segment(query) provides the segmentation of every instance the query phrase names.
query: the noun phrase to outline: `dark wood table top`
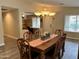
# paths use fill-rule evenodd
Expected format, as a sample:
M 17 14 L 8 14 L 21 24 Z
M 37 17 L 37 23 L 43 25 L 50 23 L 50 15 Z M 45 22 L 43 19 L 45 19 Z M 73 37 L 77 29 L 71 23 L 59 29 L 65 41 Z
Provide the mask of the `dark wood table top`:
M 57 42 L 58 38 L 59 37 L 54 37 L 56 38 L 53 38 L 50 40 L 36 47 L 37 48 L 43 51 L 49 48 L 55 44 Z
M 59 38 L 59 36 L 52 34 L 54 35 L 50 35 L 52 36 L 46 40 L 36 39 L 34 42 L 34 40 L 30 42 L 29 42 L 31 47 L 37 49 L 41 51 L 44 51 L 52 46 L 56 43 Z

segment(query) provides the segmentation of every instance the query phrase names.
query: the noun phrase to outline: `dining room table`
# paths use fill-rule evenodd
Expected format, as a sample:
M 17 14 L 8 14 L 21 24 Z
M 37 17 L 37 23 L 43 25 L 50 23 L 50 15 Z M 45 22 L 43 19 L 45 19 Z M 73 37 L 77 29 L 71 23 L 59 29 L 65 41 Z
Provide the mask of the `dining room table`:
M 30 41 L 29 43 L 32 50 L 37 52 L 40 53 L 40 59 L 45 59 L 45 56 L 46 52 L 47 52 L 55 45 L 59 38 L 60 37 L 56 34 L 51 34 L 49 38 L 42 40 L 44 39 L 40 38 Z

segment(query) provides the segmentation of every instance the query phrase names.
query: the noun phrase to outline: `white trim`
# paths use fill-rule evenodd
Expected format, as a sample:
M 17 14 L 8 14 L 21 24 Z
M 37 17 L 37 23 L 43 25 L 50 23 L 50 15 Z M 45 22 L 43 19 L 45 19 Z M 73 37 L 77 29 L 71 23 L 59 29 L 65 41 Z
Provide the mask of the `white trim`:
M 68 37 L 66 38 L 73 39 L 79 40 L 79 38 Z
M 13 39 L 17 39 L 19 38 L 11 35 L 5 34 L 3 35 L 5 36 Z
M 4 46 L 6 44 L 2 43 L 1 42 L 0 46 Z

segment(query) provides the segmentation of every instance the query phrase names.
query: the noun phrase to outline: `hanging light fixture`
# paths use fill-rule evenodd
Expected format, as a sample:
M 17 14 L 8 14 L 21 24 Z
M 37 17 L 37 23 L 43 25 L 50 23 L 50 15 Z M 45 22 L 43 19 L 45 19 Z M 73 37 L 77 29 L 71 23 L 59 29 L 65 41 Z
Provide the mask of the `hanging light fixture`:
M 48 16 L 53 16 L 57 13 L 53 12 L 48 14 L 50 15 Z
M 45 9 L 42 11 L 38 11 L 34 13 L 36 16 L 53 16 L 57 13 L 48 11 Z
M 40 12 L 36 12 L 34 13 L 36 16 L 40 16 L 42 14 Z

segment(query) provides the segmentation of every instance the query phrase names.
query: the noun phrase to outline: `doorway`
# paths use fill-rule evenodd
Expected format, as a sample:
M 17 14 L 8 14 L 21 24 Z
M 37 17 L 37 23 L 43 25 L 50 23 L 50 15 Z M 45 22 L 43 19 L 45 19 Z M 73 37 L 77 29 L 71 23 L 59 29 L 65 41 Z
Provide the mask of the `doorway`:
M 19 29 L 19 17 L 18 13 L 19 15 L 18 10 L 19 9 L 13 8 L 2 6 L 2 10 L 1 8 L 2 12 L 2 20 L 3 26 L 4 36 L 14 39 L 16 39 L 20 36 Z
M 20 37 L 20 31 L 19 18 L 19 14 L 18 9 L 14 8 L 6 7 L 7 6 L 2 6 L 1 9 L 1 17 L 2 15 L 1 21 L 3 29 L 4 43 L 6 44 L 2 46 L 0 50 L 0 55 L 1 59 L 5 58 L 12 59 L 10 58 L 16 59 L 17 59 L 17 58 L 19 54 L 18 55 L 17 45 L 16 41 L 18 41 L 16 39 Z M 6 52 L 6 53 L 5 54 L 5 52 Z M 7 56 L 8 56 L 8 57 L 7 58 Z M 12 58 L 12 56 L 13 56 L 13 57 Z

